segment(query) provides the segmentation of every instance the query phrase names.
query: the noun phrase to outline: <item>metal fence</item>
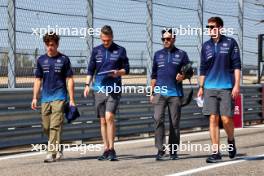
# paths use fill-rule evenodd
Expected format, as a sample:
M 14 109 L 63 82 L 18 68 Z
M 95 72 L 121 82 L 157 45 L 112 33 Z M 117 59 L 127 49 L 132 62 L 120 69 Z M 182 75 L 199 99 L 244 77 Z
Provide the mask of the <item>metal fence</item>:
M 46 142 L 47 140 L 42 131 L 41 124 L 40 111 L 34 111 L 30 109 L 30 105 L 32 90 L 30 89 L 19 89 L 15 91 L 8 89 L 0 90 L 0 148 L 14 146 L 29 144 L 37 144 Z M 146 134 L 153 135 L 154 127 L 153 128 L 154 121 L 152 117 L 153 113 L 153 107 L 149 102 L 148 97 L 143 95 L 129 94 L 123 94 L 116 115 L 116 134 L 117 138 L 126 137 L 126 139 L 129 137 L 137 138 L 146 136 Z M 78 106 L 81 116 L 80 118 L 70 124 L 65 124 L 63 130 L 63 141 L 84 140 L 97 140 L 100 136 L 100 126 L 99 119 L 95 116 L 94 101 L 92 97 L 84 98 L 81 90 L 79 89 L 76 94 Z M 262 89 L 261 85 L 257 85 L 253 86 L 243 86 L 242 89 L 243 99 L 244 125 L 253 121 L 260 123 L 264 123 L 264 119 L 262 111 L 263 106 L 262 101 Z M 193 101 L 191 104 L 183 108 L 180 124 L 180 129 L 188 129 L 199 128 L 200 130 L 208 127 L 208 119 L 202 115 L 201 110 Z M 169 125 L 168 119 L 166 116 L 166 126 Z M 187 88 L 185 91 L 189 91 Z
M 257 35 L 264 31 L 264 23 L 260 23 L 264 18 L 264 0 L 258 0 L 158 0 L 77 0 L 73 1 L 67 0 L 59 0 L 55 1 L 47 0 L 43 1 L 25 0 L 0 0 L 0 88 L 13 87 L 31 87 L 33 82 L 33 69 L 36 58 L 45 52 L 41 37 L 32 34 L 33 32 L 32 28 L 46 28 L 49 26 L 55 28 L 99 28 L 106 24 L 112 25 L 114 32 L 114 38 L 117 43 L 125 47 L 132 67 L 143 67 L 147 69 L 148 74 L 151 66 L 151 60 L 154 52 L 162 47 L 160 39 L 160 31 L 165 27 L 172 27 L 179 28 L 181 24 L 184 27 L 197 27 L 204 28 L 209 17 L 214 16 L 219 16 L 223 18 L 226 28 L 234 28 L 234 35 L 232 35 L 238 42 L 241 50 L 243 63 L 244 83 L 253 83 L 257 79 L 256 75 L 257 61 Z M 83 37 L 80 34 L 76 35 L 61 35 L 60 50 L 70 57 L 73 67 L 76 68 L 77 82 L 83 82 L 84 75 L 85 71 L 92 47 L 100 43 L 99 37 L 95 35 Z M 177 36 L 176 46 L 186 51 L 193 62 L 199 67 L 200 50 L 202 42 L 209 38 L 205 35 L 186 35 L 182 36 Z M 135 80 L 147 84 L 147 75 L 140 75 Z M 135 77 L 127 77 L 126 83 L 134 83 Z

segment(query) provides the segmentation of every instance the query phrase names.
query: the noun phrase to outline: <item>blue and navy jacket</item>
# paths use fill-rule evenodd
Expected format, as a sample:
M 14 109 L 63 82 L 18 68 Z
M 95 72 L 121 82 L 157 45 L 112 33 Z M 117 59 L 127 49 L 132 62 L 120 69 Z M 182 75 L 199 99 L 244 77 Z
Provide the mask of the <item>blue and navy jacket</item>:
M 42 90 L 41 103 L 45 103 L 54 101 L 59 100 L 67 100 L 67 92 L 66 79 L 67 77 L 71 77 L 73 74 L 70 61 L 68 57 L 67 56 L 60 53 L 58 55 L 54 57 L 50 57 L 46 54 L 40 56 L 37 60 L 37 62 L 35 72 L 35 77 L 38 78 L 42 78 L 43 80 Z
M 241 63 L 239 49 L 237 42 L 233 38 L 221 35 L 219 42 L 214 43 L 213 39 L 208 40 L 203 44 L 201 52 L 201 56 L 200 75 L 205 76 L 205 80 L 204 89 L 232 89 L 234 85 L 234 69 L 241 69 Z
M 153 64 L 152 71 L 151 79 L 156 79 L 156 86 L 160 87 L 162 89 L 163 86 L 166 86 L 167 91 L 163 91 L 155 92 L 153 93 L 158 93 L 164 96 L 183 96 L 183 93 L 182 82 L 177 82 L 176 77 L 178 73 L 180 73 L 182 67 L 190 62 L 188 56 L 186 52 L 175 47 L 173 47 L 170 51 L 166 49 L 165 48 L 158 51 L 154 54 Z
M 98 47 L 93 48 L 89 64 L 88 63 L 87 75 L 94 76 L 95 74 L 95 76 L 92 88 L 96 91 L 100 90 L 100 87 L 111 86 L 113 87 L 114 85 L 118 86 L 122 86 L 121 78 L 120 76 L 115 78 L 111 76 L 108 74 L 98 75 L 98 73 L 106 71 L 115 70 L 125 69 L 127 75 L 129 72 L 129 63 L 126 52 L 125 48 L 122 47 L 118 45 L 113 42 L 111 46 L 108 48 L 106 48 L 102 45 L 96 46 Z

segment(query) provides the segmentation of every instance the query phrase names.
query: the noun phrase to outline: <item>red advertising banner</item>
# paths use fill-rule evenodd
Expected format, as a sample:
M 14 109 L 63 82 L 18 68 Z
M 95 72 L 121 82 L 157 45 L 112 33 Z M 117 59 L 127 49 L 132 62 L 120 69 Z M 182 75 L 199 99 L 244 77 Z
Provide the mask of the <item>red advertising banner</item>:
M 243 95 L 241 94 L 235 99 L 234 114 L 234 127 L 237 128 L 243 128 Z

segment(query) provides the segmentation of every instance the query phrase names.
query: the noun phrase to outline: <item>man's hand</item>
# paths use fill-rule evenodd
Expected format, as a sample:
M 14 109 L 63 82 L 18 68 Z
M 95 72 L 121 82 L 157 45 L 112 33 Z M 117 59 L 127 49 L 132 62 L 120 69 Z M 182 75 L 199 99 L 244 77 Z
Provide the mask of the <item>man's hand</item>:
M 32 100 L 31 105 L 31 109 L 34 110 L 38 109 L 37 108 L 37 99 L 35 98 L 33 99 Z
M 70 106 L 76 106 L 75 101 L 74 100 L 70 100 L 69 103 Z
M 240 86 L 234 86 L 232 90 L 232 97 L 234 100 L 237 96 L 238 98 L 238 96 L 240 93 Z
M 115 78 L 121 76 L 120 72 L 118 71 L 120 70 L 114 70 L 114 72 L 110 74 L 111 76 Z
M 152 94 L 150 97 L 150 103 L 153 103 L 154 99 L 154 96 Z
M 197 97 L 203 97 L 204 93 L 204 89 L 203 88 L 199 88 L 197 95 Z
M 179 72 L 176 77 L 176 80 L 179 82 L 183 81 L 185 77 L 183 74 L 179 74 Z
M 90 87 L 89 86 L 85 86 L 84 93 L 84 97 L 88 97 L 90 91 Z

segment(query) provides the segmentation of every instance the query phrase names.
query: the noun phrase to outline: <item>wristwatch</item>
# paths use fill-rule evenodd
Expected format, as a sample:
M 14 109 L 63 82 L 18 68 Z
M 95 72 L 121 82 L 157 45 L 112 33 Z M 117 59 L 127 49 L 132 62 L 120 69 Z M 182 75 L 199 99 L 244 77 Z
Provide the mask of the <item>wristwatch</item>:
M 85 84 L 85 88 L 87 85 L 89 88 L 90 84 Z
M 204 89 L 204 85 L 199 85 L 199 89 L 200 88 Z

